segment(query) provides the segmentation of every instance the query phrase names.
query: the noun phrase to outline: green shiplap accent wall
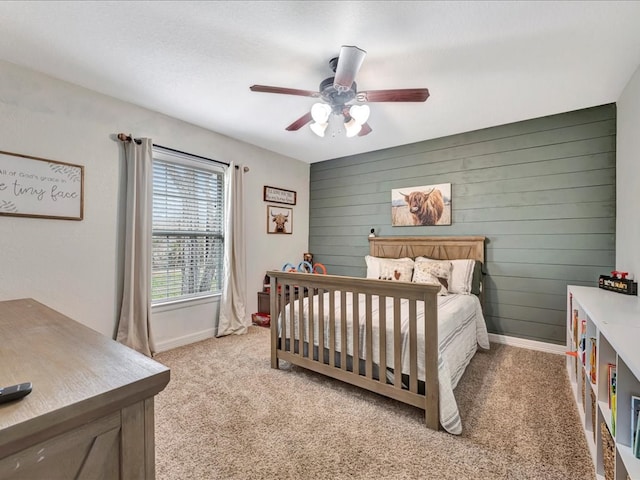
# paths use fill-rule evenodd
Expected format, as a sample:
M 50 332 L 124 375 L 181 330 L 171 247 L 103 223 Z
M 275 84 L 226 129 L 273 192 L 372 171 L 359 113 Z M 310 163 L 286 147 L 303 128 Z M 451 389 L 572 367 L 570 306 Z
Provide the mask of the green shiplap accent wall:
M 313 164 L 310 173 L 310 228 L 309 249 L 314 255 L 314 261 L 323 263 L 331 274 L 365 277 L 364 257 L 368 252 L 368 234 L 372 227 L 379 236 L 486 235 L 485 316 L 489 332 L 559 344 L 565 343 L 566 284 L 597 286 L 598 275 L 612 271 L 615 263 L 616 104 L 595 107 Z M 432 227 L 391 227 L 391 189 L 439 183 L 452 183 L 452 225 Z

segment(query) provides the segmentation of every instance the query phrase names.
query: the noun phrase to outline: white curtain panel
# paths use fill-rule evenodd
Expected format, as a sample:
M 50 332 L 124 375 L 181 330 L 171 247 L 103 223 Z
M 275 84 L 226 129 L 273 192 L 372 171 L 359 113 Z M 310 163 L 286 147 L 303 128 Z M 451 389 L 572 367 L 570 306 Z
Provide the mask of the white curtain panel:
M 226 172 L 225 179 L 225 243 L 223 288 L 216 336 L 219 337 L 231 334 L 245 334 L 251 322 L 246 317 L 246 282 L 245 263 L 246 265 L 243 204 L 243 168 L 231 162 Z
M 125 240 L 125 256 L 122 304 L 118 326 L 116 340 L 148 356 L 152 356 L 155 350 L 151 329 L 151 258 L 152 206 L 152 140 L 147 138 L 142 138 L 139 145 L 135 140 L 124 142 L 127 177 L 127 190 Z

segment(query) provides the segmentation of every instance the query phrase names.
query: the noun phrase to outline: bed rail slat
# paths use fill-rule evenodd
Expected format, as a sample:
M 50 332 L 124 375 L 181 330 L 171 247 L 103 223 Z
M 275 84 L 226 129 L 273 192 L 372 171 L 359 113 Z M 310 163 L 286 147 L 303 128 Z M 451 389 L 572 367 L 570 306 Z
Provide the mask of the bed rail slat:
M 324 299 L 326 291 L 320 287 L 317 291 L 318 299 L 318 361 L 323 365 L 325 361 L 325 330 Z
M 417 393 L 418 384 L 417 363 L 417 308 L 416 300 L 410 300 L 409 303 L 409 346 L 408 346 L 410 354 L 409 356 L 410 360 L 410 375 L 409 390 L 414 393 Z
M 279 369 L 278 350 L 278 341 L 277 318 L 279 316 L 278 307 L 278 300 L 277 289 L 278 279 L 272 276 L 270 279 L 270 312 L 272 316 L 271 323 L 272 321 L 271 330 L 271 368 Z
M 279 290 L 277 295 L 278 297 L 278 301 L 279 309 L 283 318 L 285 318 L 286 312 L 286 304 L 284 301 L 285 297 L 284 292 L 287 287 L 284 282 L 280 282 L 278 286 Z M 281 336 L 281 340 L 280 349 L 286 351 L 286 340 L 288 332 L 289 326 L 286 321 L 283 321 Z
M 366 310 L 365 321 L 366 358 L 365 361 L 365 376 L 369 379 L 373 379 L 373 356 L 372 313 L 372 298 L 371 294 L 366 294 L 365 299 L 365 306 Z
M 335 290 L 329 290 L 329 356 L 329 364 L 331 367 L 335 367 L 335 344 L 336 340 L 335 325 Z
M 379 381 L 384 384 L 386 384 L 386 377 L 387 359 L 386 350 L 387 346 L 386 341 L 386 297 L 382 296 L 378 296 L 379 324 L 379 350 L 380 354 L 379 363 Z
M 353 371 L 356 375 L 360 375 L 360 366 L 359 362 L 360 356 L 359 345 L 360 337 L 359 326 L 360 328 L 359 321 L 360 318 L 359 313 L 359 294 L 357 291 L 352 293 L 352 317 L 353 321 L 352 330 L 352 345 L 353 345 L 352 349 L 353 355 L 352 354 L 353 364 Z
M 295 335 L 296 331 L 295 326 L 295 318 L 294 303 L 293 298 L 294 292 L 291 284 L 289 283 L 287 286 L 287 290 L 288 296 L 286 293 L 283 299 L 283 304 L 288 298 L 289 302 L 287 305 L 289 310 L 290 328 L 289 335 L 290 339 L 289 344 L 289 351 L 293 354 L 295 354 L 295 347 L 294 349 L 295 341 Z
M 307 291 L 307 297 L 309 317 L 308 326 L 309 330 L 308 331 L 309 340 L 308 341 L 308 358 L 314 359 L 315 332 L 315 306 L 314 289 L 308 288 Z
M 294 302 L 294 298 L 290 296 L 290 301 L 298 305 L 298 352 L 300 356 L 304 357 L 304 355 L 305 322 L 303 321 L 304 317 L 304 286 L 299 286 L 297 290 L 297 297 L 299 300 L 298 302 Z
M 402 384 L 402 365 L 401 356 L 402 352 L 401 333 L 401 306 L 400 299 L 394 296 L 393 301 L 393 322 L 394 326 L 393 331 L 394 339 L 394 386 L 397 388 L 401 388 Z
M 340 319 L 340 366 L 342 370 L 347 370 L 347 318 L 346 295 L 346 291 L 342 290 L 340 293 L 340 300 L 341 304 L 340 311 L 341 312 Z
M 428 428 L 434 429 L 438 429 L 439 423 L 439 394 L 438 371 L 438 330 L 437 307 L 437 297 L 434 295 L 429 295 L 425 294 L 423 299 L 425 311 L 424 310 L 425 333 L 424 337 L 425 361 L 425 386 L 426 390 L 425 401 L 425 420 Z

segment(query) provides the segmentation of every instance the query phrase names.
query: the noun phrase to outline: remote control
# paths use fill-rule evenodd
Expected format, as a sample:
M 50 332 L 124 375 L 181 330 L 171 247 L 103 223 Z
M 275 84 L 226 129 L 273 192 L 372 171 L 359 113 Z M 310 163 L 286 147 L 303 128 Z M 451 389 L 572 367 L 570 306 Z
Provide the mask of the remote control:
M 29 394 L 32 390 L 32 385 L 30 381 L 25 383 L 4 387 L 0 387 L 0 403 L 6 402 L 19 399 Z

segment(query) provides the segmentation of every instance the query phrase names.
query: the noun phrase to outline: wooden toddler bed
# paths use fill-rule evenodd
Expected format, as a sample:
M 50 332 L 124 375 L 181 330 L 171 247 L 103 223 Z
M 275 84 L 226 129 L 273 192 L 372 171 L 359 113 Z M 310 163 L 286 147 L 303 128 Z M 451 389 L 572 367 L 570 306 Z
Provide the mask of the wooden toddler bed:
M 423 409 L 427 426 L 437 430 L 440 424 L 450 433 L 459 434 L 462 426 L 452 391 L 479 345 L 487 349 L 489 345 L 480 300 L 473 294 L 440 296 L 441 286 L 419 283 L 316 274 L 269 271 L 271 299 L 271 367 L 279 369 L 279 359 Z M 392 259 L 425 257 L 437 260 L 469 259 L 484 262 L 484 237 L 370 237 L 370 256 L 376 259 Z

